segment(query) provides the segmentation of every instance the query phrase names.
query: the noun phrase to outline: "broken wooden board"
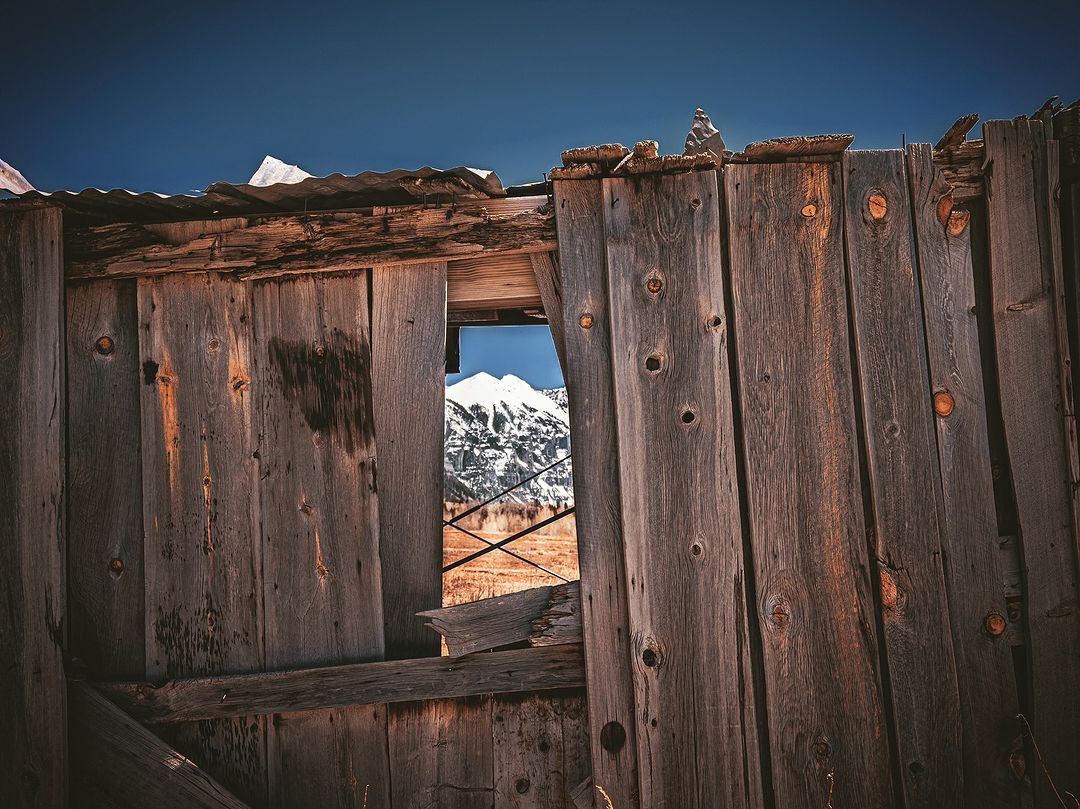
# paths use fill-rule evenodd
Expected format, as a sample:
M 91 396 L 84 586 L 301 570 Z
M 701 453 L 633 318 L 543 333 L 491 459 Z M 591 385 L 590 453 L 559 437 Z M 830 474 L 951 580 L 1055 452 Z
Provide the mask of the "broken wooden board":
M 454 657 L 524 642 L 532 646 L 555 645 L 562 643 L 580 643 L 582 639 L 580 581 L 565 584 L 535 588 L 506 595 L 418 613 L 430 621 L 429 626 L 443 636 L 450 655 Z
M 749 528 L 762 639 L 772 784 L 777 806 L 813 809 L 828 805 L 888 809 L 894 805 L 890 754 L 879 664 L 875 610 L 863 514 L 844 276 L 843 213 L 839 165 L 831 163 L 731 165 L 725 171 L 735 336 Z
M 791 158 L 816 157 L 840 154 L 852 144 L 855 137 L 849 134 L 827 134 L 811 136 L 795 136 L 770 139 L 749 144 L 740 152 L 735 155 L 732 159 L 741 162 L 780 162 Z

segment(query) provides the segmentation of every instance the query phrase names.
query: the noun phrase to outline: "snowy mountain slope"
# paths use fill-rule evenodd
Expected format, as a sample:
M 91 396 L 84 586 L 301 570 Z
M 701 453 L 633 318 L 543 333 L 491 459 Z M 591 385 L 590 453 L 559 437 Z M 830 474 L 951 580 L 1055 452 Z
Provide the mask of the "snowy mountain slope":
M 523 380 L 510 374 L 499 379 L 482 372 L 446 388 L 444 463 L 445 475 L 444 496 L 447 501 L 461 502 L 487 499 L 533 473 L 569 454 L 569 421 L 564 388 L 547 391 L 536 390 Z M 565 504 L 573 501 L 571 463 L 567 461 L 505 496 L 503 502 Z

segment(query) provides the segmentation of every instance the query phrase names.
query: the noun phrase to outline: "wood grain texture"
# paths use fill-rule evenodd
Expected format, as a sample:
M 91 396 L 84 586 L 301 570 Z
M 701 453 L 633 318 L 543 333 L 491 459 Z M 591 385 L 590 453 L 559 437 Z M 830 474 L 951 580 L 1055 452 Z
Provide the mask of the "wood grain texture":
M 744 680 L 741 662 L 749 653 L 742 557 L 743 545 L 736 476 L 721 250 L 717 174 L 703 172 L 629 180 L 605 180 L 602 185 L 611 316 L 611 350 L 617 418 L 621 498 L 633 664 L 642 806 L 655 807 L 758 806 L 746 774 L 760 767 L 752 686 Z
M 846 247 L 868 473 L 876 573 L 879 578 L 885 645 L 902 786 L 906 807 L 958 806 L 962 799 L 963 770 L 958 686 L 946 595 L 937 450 L 912 231 L 909 191 L 902 150 L 848 152 L 842 157 Z
M 142 491 L 140 437 L 140 361 L 135 281 L 103 281 L 68 285 L 66 307 L 68 458 L 68 595 L 70 610 L 69 653 L 83 664 L 91 676 L 106 679 L 141 677 L 144 673 L 145 652 Z
M 950 394 L 954 403 L 952 412 L 936 419 L 937 445 L 943 501 L 943 542 L 947 588 L 960 702 L 965 803 L 969 807 L 1018 807 L 1020 787 L 1008 766 L 1009 751 L 1016 732 L 1017 694 L 1012 657 L 1005 634 L 995 636 L 986 630 L 988 616 L 1008 616 L 1003 583 L 988 440 L 986 407 L 973 278 L 970 227 L 949 226 L 958 221 L 950 211 L 951 187 L 934 165 L 929 145 L 909 145 L 907 161 L 931 386 L 932 392 Z
M 70 686 L 70 699 L 73 752 L 84 765 L 83 775 L 90 781 L 95 803 L 86 805 L 102 806 L 101 799 L 108 800 L 108 806 L 136 807 L 151 806 L 166 809 L 248 809 L 246 805 L 186 757 L 172 748 L 85 683 L 75 682 Z M 81 800 L 85 795 L 72 796 Z
M 590 775 L 589 766 L 586 703 L 584 695 L 560 694 L 530 695 L 494 697 L 492 707 L 492 729 L 494 760 L 494 809 L 574 809 L 572 795 L 575 788 Z
M 564 314 L 561 274 L 557 252 L 533 254 L 530 256 L 538 288 L 543 302 L 543 306 L 564 378 L 567 374 Z
M 390 756 L 395 777 L 393 787 L 393 805 L 395 809 L 413 809 L 417 807 L 437 807 L 441 809 L 490 809 L 493 805 L 493 776 L 491 710 L 490 699 L 485 696 L 466 699 L 417 702 L 398 707 L 397 720 L 391 725 Z
M 0 768 L 0 805 L 7 807 L 65 807 L 67 799 L 67 719 L 63 653 L 65 638 L 65 411 L 62 216 L 57 208 L 0 211 L 0 283 L 5 291 L 0 302 L 0 428 L 0 612 Z
M 309 276 L 253 285 L 253 309 L 257 337 L 253 352 L 258 375 L 253 387 L 258 403 L 258 457 L 263 576 L 266 667 L 271 670 L 380 660 L 384 653 L 378 497 L 376 493 L 375 448 L 367 272 L 341 276 Z M 378 708 L 348 708 L 340 710 L 276 716 L 269 730 L 268 762 L 270 806 L 354 807 L 362 784 L 371 807 L 388 805 L 385 710 Z
M 524 642 L 532 646 L 582 643 L 580 583 L 575 581 L 566 584 L 540 587 L 420 613 L 444 639 L 450 656 L 458 656 Z
M 1058 208 L 1053 196 L 1057 178 L 1050 175 L 1050 150 L 1041 121 L 989 121 L 984 127 L 987 157 L 992 169 L 987 193 L 993 317 L 1002 412 L 1021 537 L 1033 711 L 1031 725 L 1044 758 L 1060 789 L 1080 790 L 1080 738 L 1075 731 L 1080 722 L 1080 702 L 1075 697 L 1075 685 L 1080 679 L 1080 606 L 1077 594 L 1078 581 L 1075 458 L 1075 426 L 1067 376 L 1061 372 L 1068 360 L 1060 315 L 1060 255 L 1054 240 Z M 1030 768 L 1038 802 L 1052 799 L 1049 788 L 1037 768 Z
M 542 306 L 542 299 L 534 272 L 530 254 L 509 254 L 449 261 L 447 265 L 447 309 L 451 312 L 467 312 L 488 309 L 498 309 L 536 307 Z
M 253 428 L 256 407 L 250 386 L 257 373 L 252 358 L 250 286 L 210 273 L 142 279 L 137 290 L 143 379 L 141 402 L 146 598 L 146 674 L 152 679 L 259 671 L 264 664 L 256 447 Z M 169 740 L 243 799 L 260 806 L 266 801 L 265 726 L 261 717 L 181 727 Z
M 826 806 L 891 807 L 893 803 L 888 742 L 878 663 L 874 607 L 862 510 L 844 284 L 840 174 L 836 164 L 732 165 L 725 170 L 736 350 L 744 443 L 749 525 L 761 618 L 773 785 L 777 807 Z
M 355 664 L 293 671 L 180 679 L 158 685 L 142 682 L 96 684 L 99 689 L 130 715 L 149 724 L 326 709 L 348 705 L 361 705 L 443 699 L 488 694 L 578 688 L 585 684 L 584 665 L 580 645 L 563 645 L 500 651 L 454 659 L 443 657 Z
M 590 687 L 587 692 L 591 758 L 594 783 L 606 791 L 615 807 L 630 809 L 639 806 L 636 729 L 623 542 L 611 354 L 611 324 L 608 304 L 605 241 L 600 180 L 556 182 L 555 187 L 567 357 L 567 383 L 575 486 L 576 521 L 587 676 Z
M 113 277 L 139 277 L 164 273 L 222 271 L 253 279 L 297 273 L 355 270 L 381 265 L 427 264 L 435 261 L 458 260 L 498 254 L 545 252 L 555 249 L 554 216 L 535 209 L 500 215 L 493 199 L 449 208 L 418 207 L 378 216 L 360 212 L 333 212 L 283 216 L 254 216 L 233 218 L 229 228 L 187 222 L 187 230 L 163 233 L 151 226 L 122 223 L 73 230 L 66 238 L 70 253 L 66 269 L 68 278 Z M 175 238 L 180 233 L 191 238 Z
M 374 424 L 378 447 L 378 479 L 380 503 L 380 546 L 386 657 L 396 659 L 439 655 L 439 638 L 415 613 L 442 606 L 443 431 L 445 396 L 446 267 L 445 263 L 404 267 L 380 267 L 372 271 L 372 368 Z

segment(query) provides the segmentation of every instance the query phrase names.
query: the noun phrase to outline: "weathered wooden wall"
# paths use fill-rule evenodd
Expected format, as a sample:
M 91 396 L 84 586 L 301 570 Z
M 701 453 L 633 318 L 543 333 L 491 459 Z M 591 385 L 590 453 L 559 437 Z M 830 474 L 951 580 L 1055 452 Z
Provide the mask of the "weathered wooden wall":
M 1076 154 L 1063 173 L 1047 122 L 1021 119 L 986 125 L 986 171 L 961 189 L 972 210 L 958 204 L 926 147 L 727 165 L 718 188 L 713 173 L 660 176 L 555 181 L 563 328 L 575 443 L 575 480 L 586 481 L 577 506 L 593 767 L 598 787 L 609 777 L 624 806 L 711 806 L 720 794 L 725 806 L 1057 806 L 1057 795 L 1080 788 L 1078 604 L 1078 462 L 1069 348 L 1077 344 L 1074 193 Z M 618 717 L 634 717 L 624 739 L 637 757 L 609 752 L 610 729 Z M 719 549 L 724 562 L 701 590 L 701 562 Z M 681 622 L 710 626 L 714 634 L 688 644 Z M 1024 580 L 1015 583 L 1010 554 L 1019 548 Z M 593 543 L 604 550 L 605 564 L 590 565 Z M 723 232 L 706 224 L 717 210 L 725 217 Z M 728 733 L 716 736 L 709 712 Z M 685 491 L 708 503 L 682 502 Z

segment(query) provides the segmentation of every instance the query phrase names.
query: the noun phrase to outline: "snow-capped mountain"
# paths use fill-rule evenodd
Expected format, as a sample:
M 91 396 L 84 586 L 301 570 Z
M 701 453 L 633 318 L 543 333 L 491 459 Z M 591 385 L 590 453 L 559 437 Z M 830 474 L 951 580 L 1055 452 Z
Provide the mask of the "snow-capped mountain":
M 445 472 L 444 496 L 447 501 L 461 502 L 487 499 L 570 453 L 569 421 L 565 388 L 538 391 L 513 374 L 498 379 L 484 371 L 448 387 L 446 393 L 444 468 Z M 503 497 L 503 502 L 568 504 L 573 500 L 571 465 L 568 460 Z

